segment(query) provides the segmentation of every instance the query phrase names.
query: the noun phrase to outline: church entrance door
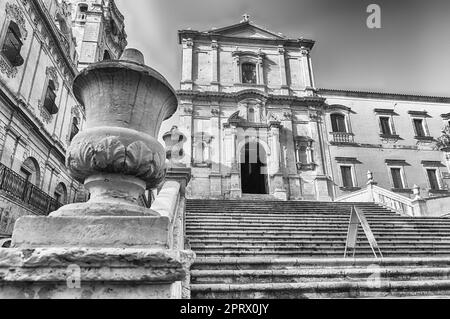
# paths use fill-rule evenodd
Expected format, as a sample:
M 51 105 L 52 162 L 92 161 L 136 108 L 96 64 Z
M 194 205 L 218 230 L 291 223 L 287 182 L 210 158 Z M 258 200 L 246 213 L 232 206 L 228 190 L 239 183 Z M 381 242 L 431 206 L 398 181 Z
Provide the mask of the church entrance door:
M 267 161 L 266 153 L 263 147 L 257 142 L 249 142 L 241 150 L 241 178 L 242 194 L 268 194 Z

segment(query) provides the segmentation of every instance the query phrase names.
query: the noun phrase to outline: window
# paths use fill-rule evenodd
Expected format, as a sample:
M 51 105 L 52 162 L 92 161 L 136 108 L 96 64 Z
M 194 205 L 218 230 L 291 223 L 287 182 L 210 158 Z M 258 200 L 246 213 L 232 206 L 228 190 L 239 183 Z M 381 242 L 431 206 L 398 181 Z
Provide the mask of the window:
M 338 133 L 347 133 L 346 119 L 344 115 L 340 114 L 332 114 L 331 117 L 332 128 L 333 132 Z
M 195 162 L 203 164 L 208 163 L 209 159 L 209 150 L 208 146 L 206 142 L 198 142 L 195 149 Z
M 427 174 L 431 190 L 440 190 L 440 186 L 438 178 L 438 174 L 436 169 L 427 169 Z
M 86 20 L 87 14 L 86 16 L 88 9 L 88 5 L 86 4 L 79 4 L 77 18 L 79 20 Z
M 57 113 L 58 109 L 55 102 L 56 100 L 56 95 L 55 91 L 56 89 L 55 84 L 53 80 L 49 80 L 45 96 L 44 103 L 44 107 L 48 112 L 48 113 L 52 115 Z
M 256 65 L 252 63 L 243 63 L 242 66 L 242 83 L 247 84 L 256 84 L 257 82 Z
M 400 168 L 391 168 L 391 173 L 393 185 L 395 189 L 404 189 L 405 187 L 402 175 L 402 169 Z
M 106 50 L 105 49 L 103 58 L 104 62 L 106 60 L 111 60 L 111 56 L 109 52 Z
M 61 204 L 66 204 L 68 194 L 67 189 L 64 183 L 60 183 L 56 188 L 54 194 L 54 198 Z
M 343 187 L 346 188 L 353 188 L 354 186 L 352 170 L 352 167 L 350 166 L 341 166 L 341 171 Z
M 391 120 L 390 117 L 380 117 L 380 121 L 381 131 L 383 135 L 393 135 L 391 124 Z
M 3 46 L 1 52 L 3 56 L 7 59 L 12 66 L 18 66 L 23 65 L 24 61 L 20 53 L 22 47 L 21 34 L 19 28 L 15 22 L 11 21 L 7 30 Z
M 75 136 L 79 133 L 79 122 L 77 118 L 75 116 L 73 119 L 72 125 L 70 138 L 70 142 L 72 141 Z
M 252 108 L 250 108 L 248 112 L 248 122 L 253 122 L 251 123 L 255 122 L 255 110 Z
M 414 119 L 413 121 L 416 134 L 416 136 L 421 137 L 425 137 L 426 135 L 424 128 L 424 126 L 423 119 Z

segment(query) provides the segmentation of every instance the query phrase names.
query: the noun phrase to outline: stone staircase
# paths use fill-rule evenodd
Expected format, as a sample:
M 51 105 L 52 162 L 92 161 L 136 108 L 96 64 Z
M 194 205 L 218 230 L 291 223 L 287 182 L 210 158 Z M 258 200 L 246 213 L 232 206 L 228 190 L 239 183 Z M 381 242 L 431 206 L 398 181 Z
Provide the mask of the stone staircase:
M 402 217 L 373 203 L 335 203 L 313 202 L 250 201 L 188 200 L 186 211 L 186 229 L 188 240 L 198 259 L 192 268 L 191 287 L 193 298 L 253 298 L 362 297 L 450 295 L 450 219 Z M 365 214 L 385 258 L 381 260 L 374 260 L 370 247 L 361 229 L 356 254 L 357 259 L 343 259 L 351 205 L 357 205 Z

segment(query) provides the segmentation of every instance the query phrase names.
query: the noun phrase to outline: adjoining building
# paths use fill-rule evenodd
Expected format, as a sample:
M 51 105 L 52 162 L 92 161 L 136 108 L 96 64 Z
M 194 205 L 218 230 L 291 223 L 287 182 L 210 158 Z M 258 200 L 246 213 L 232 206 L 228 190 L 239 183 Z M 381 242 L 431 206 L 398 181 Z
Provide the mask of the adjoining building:
M 188 30 L 179 30 L 179 42 L 182 46 L 182 77 L 180 90 L 179 129 L 188 139 L 184 146 L 184 164 L 192 168 L 193 176 L 188 194 L 194 198 L 240 198 L 249 194 L 267 194 L 281 199 L 331 201 L 366 187 L 368 170 L 372 172 L 379 187 L 409 197 L 413 195 L 413 187 L 418 184 L 424 196 L 448 196 L 450 183 L 449 164 L 436 142 L 449 120 L 450 98 L 366 92 L 355 92 L 316 88 L 311 58 L 314 41 L 306 39 L 291 39 L 256 25 L 245 15 L 241 23 L 203 32 Z
M 65 166 L 67 146 L 76 134 L 83 129 L 86 117 L 84 108 L 77 103 L 71 88 L 72 82 L 80 68 L 108 57 L 115 58 L 121 54 L 126 44 L 126 36 L 123 26 L 123 17 L 115 6 L 114 1 L 85 1 L 82 6 L 80 1 L 48 0 L 33 0 L 23 1 L 9 0 L 0 2 L 0 184 L 0 233 L 11 234 L 16 218 L 29 214 L 47 214 L 65 204 L 86 199 L 80 184 L 71 178 Z M 84 19 L 81 13 L 86 8 Z M 93 46 L 99 51 L 93 53 Z M 116 28 L 114 32 L 110 32 L 111 28 Z

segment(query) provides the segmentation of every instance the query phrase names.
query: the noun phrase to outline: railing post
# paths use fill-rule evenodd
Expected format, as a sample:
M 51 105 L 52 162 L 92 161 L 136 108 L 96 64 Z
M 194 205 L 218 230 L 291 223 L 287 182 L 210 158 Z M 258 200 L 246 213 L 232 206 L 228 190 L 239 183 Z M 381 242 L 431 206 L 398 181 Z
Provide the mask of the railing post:
M 413 217 L 422 217 L 427 216 L 428 212 L 426 200 L 423 199 L 420 194 L 420 188 L 418 185 L 414 185 L 413 190 L 415 197 L 412 202 Z

